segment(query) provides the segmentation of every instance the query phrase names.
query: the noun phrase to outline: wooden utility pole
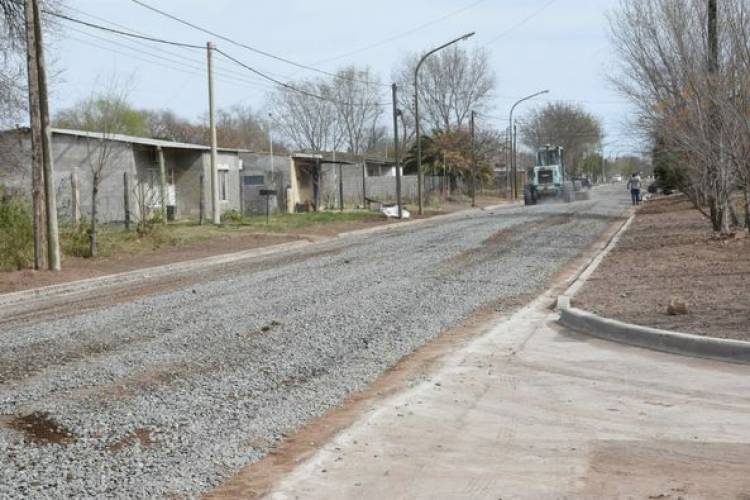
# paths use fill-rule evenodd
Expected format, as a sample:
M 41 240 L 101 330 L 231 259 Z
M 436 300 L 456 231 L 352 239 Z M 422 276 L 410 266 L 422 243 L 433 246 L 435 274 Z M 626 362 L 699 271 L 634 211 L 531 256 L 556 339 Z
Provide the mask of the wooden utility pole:
M 38 0 L 31 0 L 32 17 L 34 36 L 34 53 L 36 60 L 36 65 L 38 85 L 38 117 L 41 130 L 41 149 L 43 168 L 46 215 L 47 258 L 48 269 L 54 271 L 60 271 L 61 266 L 54 172 L 52 148 L 52 137 L 49 114 L 46 67 L 45 62 L 41 16 Z
M 472 163 L 471 174 L 472 179 L 471 186 L 472 207 L 476 207 L 476 152 L 475 129 L 475 111 L 471 110 L 470 119 L 471 150 Z
M 218 181 L 217 150 L 217 140 L 214 97 L 214 87 L 212 57 L 214 46 L 213 42 L 207 42 L 207 49 L 208 75 L 209 103 L 210 146 L 211 150 L 210 156 L 212 207 L 212 219 L 213 223 L 219 225 L 221 221 Z
M 30 133 L 32 152 L 32 195 L 33 217 L 34 261 L 34 269 L 38 270 L 44 268 L 44 170 L 42 148 L 42 139 L 39 97 L 39 88 L 38 68 L 36 52 L 36 39 L 34 26 L 35 22 L 33 0 L 26 0 L 25 5 L 28 81 L 30 122 Z

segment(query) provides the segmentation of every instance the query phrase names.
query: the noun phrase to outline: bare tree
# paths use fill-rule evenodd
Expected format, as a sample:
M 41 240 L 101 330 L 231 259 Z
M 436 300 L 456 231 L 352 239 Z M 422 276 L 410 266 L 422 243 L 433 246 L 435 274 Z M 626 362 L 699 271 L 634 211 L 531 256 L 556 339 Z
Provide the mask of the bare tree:
M 102 91 L 94 92 L 91 96 L 76 104 L 73 108 L 61 112 L 56 122 L 82 130 L 91 131 L 85 142 L 87 151 L 86 162 L 91 178 L 91 198 L 90 243 L 90 257 L 96 257 L 98 253 L 97 236 L 97 208 L 99 191 L 102 183 L 110 173 L 110 167 L 126 150 L 122 143 L 113 140 L 115 135 L 133 133 L 133 127 L 145 127 L 145 117 L 135 112 L 128 102 L 128 85 L 113 79 Z
M 420 69 L 419 80 L 420 120 L 424 120 L 425 130 L 435 130 L 452 131 L 468 125 L 469 116 L 472 110 L 479 112 L 486 111 L 489 106 L 490 93 L 495 86 L 495 76 L 490 66 L 488 52 L 480 48 L 469 51 L 459 46 L 452 46 L 430 57 Z M 414 109 L 414 71 L 420 58 L 419 54 L 412 54 L 406 58 L 394 72 L 394 79 L 399 82 L 400 90 L 399 96 L 401 108 L 404 112 L 404 128 L 409 130 L 408 137 L 413 139 Z
M 383 114 L 381 91 L 378 79 L 369 68 L 360 69 L 351 66 L 337 72 L 338 77 L 331 82 L 333 103 L 336 109 L 338 117 L 337 123 L 342 130 L 344 141 L 349 152 L 357 156 L 364 155 L 372 144 L 376 143 L 382 131 L 379 122 Z
M 566 163 L 573 173 L 582 168 L 582 163 L 587 154 L 591 153 L 598 149 L 603 137 L 603 133 L 601 123 L 596 117 L 584 110 L 581 106 L 559 102 L 548 104 L 531 112 L 522 118 L 520 130 L 521 142 L 533 151 L 548 144 L 563 147 L 566 155 Z
M 332 87 L 327 81 L 321 79 L 296 82 L 292 86 L 300 91 L 282 87 L 269 96 L 269 106 L 273 113 L 275 121 L 281 132 L 295 148 L 304 151 L 318 152 L 337 148 L 341 142 L 342 136 L 338 113 L 334 101 Z
M 736 30 L 747 30 L 747 0 L 727 0 L 719 3 L 716 43 L 712 43 L 713 28 L 705 0 L 624 0 L 610 20 L 613 43 L 619 57 L 619 71 L 611 78 L 617 89 L 634 103 L 638 110 L 638 124 L 647 135 L 659 138 L 665 150 L 680 160 L 688 186 L 685 190 L 699 209 L 711 219 L 714 230 L 727 234 L 730 229 L 731 198 L 737 182 L 738 164 L 733 159 L 742 148 L 743 133 L 737 134 L 740 115 L 746 114 L 744 92 L 748 79 L 747 66 L 739 63 L 747 49 L 745 34 Z
M 24 2 L 17 0 L 0 0 L 0 127 L 11 126 L 23 119 L 27 104 L 26 60 L 23 54 L 26 42 L 25 31 Z M 62 0 L 40 0 L 46 11 L 60 11 L 63 6 Z M 42 16 L 47 30 L 55 30 L 57 26 L 51 16 Z

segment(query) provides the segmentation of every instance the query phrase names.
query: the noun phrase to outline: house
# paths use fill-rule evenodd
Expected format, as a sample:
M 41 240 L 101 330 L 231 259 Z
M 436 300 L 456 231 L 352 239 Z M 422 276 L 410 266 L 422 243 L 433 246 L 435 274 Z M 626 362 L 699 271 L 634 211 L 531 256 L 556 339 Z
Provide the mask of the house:
M 170 218 L 198 218 L 202 200 L 206 217 L 210 217 L 212 208 L 210 158 L 210 148 L 206 146 L 125 135 L 62 129 L 52 129 L 52 143 L 59 216 L 62 220 L 75 218 L 78 212 L 85 217 L 91 213 L 91 195 L 93 171 L 103 163 L 97 206 L 97 218 L 102 222 L 124 222 L 126 198 L 133 218 L 137 219 L 158 212 L 165 203 Z M 0 184 L 15 188 L 30 190 L 31 155 L 30 132 L 28 127 L 0 132 Z M 219 204 L 220 213 L 230 210 L 240 210 L 240 173 L 242 169 L 241 150 L 220 148 L 217 155 Z M 73 206 L 74 199 L 78 199 L 78 207 Z M 162 177 L 165 182 L 162 199 Z M 128 189 L 124 187 L 128 177 Z
M 240 195 L 243 213 L 248 214 L 266 213 L 266 198 L 259 193 L 263 189 L 274 189 L 278 194 L 270 199 L 271 212 L 282 211 L 287 212 L 287 202 L 286 193 L 291 184 L 292 158 L 288 155 L 284 155 L 259 152 L 241 152 L 240 157 L 243 167 L 240 173 Z

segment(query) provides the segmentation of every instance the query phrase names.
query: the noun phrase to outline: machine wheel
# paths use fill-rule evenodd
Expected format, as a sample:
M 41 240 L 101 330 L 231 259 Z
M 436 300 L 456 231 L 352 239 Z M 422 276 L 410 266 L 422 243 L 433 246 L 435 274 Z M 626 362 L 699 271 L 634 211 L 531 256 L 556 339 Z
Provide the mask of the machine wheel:
M 536 198 L 534 195 L 534 193 L 531 188 L 527 187 L 524 190 L 524 205 L 528 206 L 531 205 L 535 205 L 536 203 Z

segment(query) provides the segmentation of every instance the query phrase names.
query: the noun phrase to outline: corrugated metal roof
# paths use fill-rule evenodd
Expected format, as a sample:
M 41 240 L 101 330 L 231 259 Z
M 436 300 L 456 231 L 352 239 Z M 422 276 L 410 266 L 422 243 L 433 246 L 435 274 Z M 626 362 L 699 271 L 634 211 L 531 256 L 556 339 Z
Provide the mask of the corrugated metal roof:
M 206 151 L 210 151 L 210 147 L 202 145 L 178 142 L 118 134 L 106 134 L 99 132 L 95 132 L 56 128 L 52 128 L 53 134 L 67 135 L 79 137 L 86 137 L 100 139 L 106 139 L 114 141 L 158 147 L 176 149 L 188 149 Z M 250 150 L 226 148 L 219 147 L 218 150 L 228 152 L 248 152 Z

